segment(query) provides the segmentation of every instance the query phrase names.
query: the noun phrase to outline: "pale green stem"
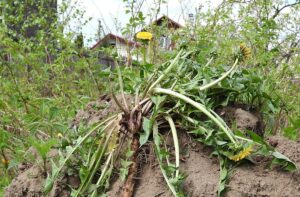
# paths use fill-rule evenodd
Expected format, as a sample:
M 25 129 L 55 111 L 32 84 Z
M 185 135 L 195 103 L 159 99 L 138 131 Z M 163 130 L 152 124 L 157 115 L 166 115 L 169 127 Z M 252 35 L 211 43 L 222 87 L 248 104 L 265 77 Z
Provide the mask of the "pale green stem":
M 129 111 L 129 108 L 125 98 L 124 91 L 124 87 L 123 83 L 122 74 L 119 66 L 117 61 L 115 61 L 116 66 L 118 74 L 118 78 L 120 87 L 121 94 L 125 107 L 126 111 Z
M 176 190 L 172 184 L 170 182 L 166 172 L 164 168 L 163 169 L 163 164 L 161 160 L 161 157 L 159 155 L 159 151 L 158 153 L 159 148 L 159 144 L 154 143 L 156 147 L 155 148 L 155 153 L 156 153 L 159 165 L 160 168 L 164 178 L 169 188 L 175 197 L 176 195 L 177 197 L 177 193 Z M 153 136 L 158 135 L 158 126 L 156 120 L 153 125 Z
M 262 144 L 254 141 L 250 139 L 239 136 L 235 135 L 235 138 L 238 139 L 243 140 L 248 142 L 253 143 L 260 145 L 262 145 Z
M 166 159 L 165 157 L 167 165 L 170 166 L 171 164 L 170 160 L 169 159 L 169 155 L 166 155 Z M 165 142 L 164 144 L 165 150 L 168 150 L 168 148 Z
M 212 56 L 204 67 L 208 67 L 211 63 L 213 59 L 213 58 Z
M 177 132 L 173 119 L 168 115 L 166 116 L 165 117 L 165 118 L 168 122 L 170 126 L 172 134 L 175 150 L 175 161 L 176 173 L 176 177 L 180 176 L 179 175 L 180 156 L 178 155 L 180 154 L 179 145 L 178 139 Z
M 177 65 L 179 58 L 183 52 L 183 50 L 180 50 L 176 57 L 173 60 L 169 66 L 164 72 L 150 87 L 148 91 L 149 92 L 151 92 L 152 89 L 165 78 L 166 75 Z
M 143 50 L 143 63 L 145 66 L 147 62 L 146 59 L 146 45 L 144 45 Z
M 115 115 L 113 116 L 108 118 L 100 123 L 92 129 L 82 138 L 77 142 L 75 146 L 68 154 L 58 168 L 52 175 L 50 178 L 51 178 L 51 182 L 47 183 L 47 181 L 44 190 L 45 194 L 49 193 L 51 190 L 53 186 L 53 182 L 55 181 L 59 174 L 61 170 L 62 170 L 66 163 L 70 158 L 73 154 L 86 139 L 94 132 L 100 127 L 109 121 L 110 121 L 117 117 L 117 115 Z M 100 132 L 101 135 L 104 130 L 103 128 Z M 47 179 L 49 178 L 48 176 Z M 109 122 L 108 124 L 110 124 Z
M 173 91 L 168 89 L 158 88 L 154 88 L 153 91 L 153 93 L 165 94 L 170 95 L 183 100 L 184 101 L 190 104 L 202 112 L 206 115 L 221 128 L 228 137 L 232 143 L 234 143 L 235 146 L 237 146 L 237 143 L 233 136 L 232 132 L 225 127 L 210 111 L 206 109 L 204 105 L 201 104 L 194 101 L 188 97 L 179 93 Z
M 217 80 L 213 81 L 210 83 L 200 87 L 199 90 L 202 91 L 211 87 L 222 81 L 224 79 L 236 68 L 238 61 L 238 59 L 236 59 L 236 60 L 231 68 L 219 78 Z
M 85 192 L 90 184 L 94 175 L 96 172 L 100 164 L 102 158 L 105 153 L 106 150 L 111 136 L 113 132 L 117 126 L 113 126 L 107 133 L 107 135 L 105 135 L 105 140 L 104 144 L 99 144 L 97 149 L 95 153 L 95 157 L 91 164 L 89 164 L 89 171 L 84 180 L 82 184 L 74 196 L 76 197 Z M 115 120 L 113 120 L 109 123 L 108 123 L 104 129 L 105 130 L 114 123 Z
M 101 175 L 98 180 L 96 184 L 96 186 L 99 186 L 106 174 L 106 172 L 108 168 L 110 162 L 114 152 L 114 150 L 111 152 L 110 153 L 105 163 L 103 170 L 101 171 Z M 92 193 L 92 197 L 96 197 L 97 193 L 97 189 L 94 189 L 96 190 Z

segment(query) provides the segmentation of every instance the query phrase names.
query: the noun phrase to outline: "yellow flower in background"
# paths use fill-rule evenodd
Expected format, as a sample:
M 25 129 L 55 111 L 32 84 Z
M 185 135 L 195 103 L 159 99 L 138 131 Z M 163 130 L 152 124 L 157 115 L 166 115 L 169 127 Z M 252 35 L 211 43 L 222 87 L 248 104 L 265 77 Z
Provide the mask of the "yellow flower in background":
M 240 49 L 243 56 L 245 60 L 249 59 L 251 56 L 251 49 L 246 46 L 247 45 L 243 43 L 241 44 L 240 45 Z
M 147 32 L 140 32 L 136 34 L 136 38 L 143 40 L 151 40 L 153 36 L 151 33 Z
M 3 158 L 1 161 L 3 165 L 4 164 L 6 167 L 9 163 L 9 160 Z
M 229 158 L 234 161 L 239 161 L 243 159 L 249 155 L 252 153 L 250 152 L 253 152 L 252 146 L 250 146 L 241 151 L 237 154 Z
M 63 138 L 63 135 L 60 133 L 58 133 L 57 136 L 57 138 Z

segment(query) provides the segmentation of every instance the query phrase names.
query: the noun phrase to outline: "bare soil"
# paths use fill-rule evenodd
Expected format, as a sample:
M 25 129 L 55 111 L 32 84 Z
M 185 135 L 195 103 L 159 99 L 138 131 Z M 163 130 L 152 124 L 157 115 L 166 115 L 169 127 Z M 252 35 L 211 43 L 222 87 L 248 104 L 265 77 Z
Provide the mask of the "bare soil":
M 229 197 L 258 196 L 271 197 L 282 196 L 291 197 L 300 196 L 300 171 L 298 170 L 292 173 L 283 171 L 279 168 L 270 168 L 268 159 L 263 159 L 255 164 L 246 163 L 235 168 L 228 185 L 228 190 L 225 195 Z M 190 143 L 194 145 L 188 145 L 188 154 L 181 157 L 184 158 L 181 162 L 181 171 L 188 176 L 187 177 L 183 185 L 187 195 L 190 197 L 198 197 L 217 196 L 218 183 L 219 179 L 219 165 L 218 161 L 215 157 L 210 156 L 211 150 L 199 143 Z M 172 195 L 169 191 L 164 179 L 156 162 L 152 163 L 148 163 L 142 166 L 135 190 L 135 197 L 159 197 L 171 197 Z M 268 140 L 277 143 L 277 150 L 286 155 L 296 163 L 298 168 L 300 167 L 300 143 L 291 141 L 275 135 Z M 122 195 L 122 189 L 123 183 L 118 179 L 113 183 L 109 192 L 107 193 L 109 197 L 117 197 Z
M 100 96 L 98 100 L 90 102 L 89 102 L 85 108 L 78 111 L 75 117 L 72 121 L 71 123 L 71 127 L 77 126 L 78 128 L 79 124 L 84 124 L 91 125 L 98 122 L 111 115 L 121 111 L 118 106 L 115 102 L 110 95 L 104 95 Z M 134 98 L 132 96 L 124 94 L 125 98 L 129 106 L 134 102 Z M 120 104 L 124 106 L 124 103 L 120 93 L 116 97 Z
M 42 168 L 42 161 L 38 154 L 34 148 L 30 148 L 27 152 L 28 156 L 33 158 L 33 161 L 37 161 L 34 164 L 26 163 L 19 165 L 19 173 L 13 180 L 9 187 L 5 191 L 5 197 L 39 197 L 43 196 L 43 187 L 45 183 L 45 174 Z M 70 189 L 69 185 L 75 188 L 79 186 L 79 179 L 76 175 L 72 176 L 68 176 L 65 174 L 57 180 L 54 184 L 53 190 L 46 196 L 53 197 L 66 197 L 70 196 Z M 55 159 L 56 156 L 58 156 L 58 152 L 55 150 L 51 150 L 48 155 L 48 159 Z M 47 166 L 48 173 L 51 171 L 51 166 L 48 161 Z
M 285 172 L 278 168 L 270 169 L 269 162 L 266 158 L 256 159 L 256 164 L 245 163 L 235 169 L 228 184 L 228 189 L 225 195 L 229 197 L 258 196 L 270 197 L 277 196 L 295 197 L 300 196 L 300 170 L 292 173 Z M 219 166 L 218 159 L 211 155 L 212 150 L 199 143 L 192 140 L 191 137 L 184 133 L 180 133 L 181 160 L 180 169 L 187 177 L 183 184 L 184 190 L 189 197 L 200 197 L 217 196 L 218 183 L 219 179 Z M 171 197 L 172 195 L 169 191 L 153 153 L 151 150 L 152 145 L 148 142 L 147 147 L 147 151 L 141 151 L 139 158 L 140 164 L 134 196 L 137 197 Z M 41 167 L 37 164 L 31 165 L 25 164 L 20 167 L 20 173 L 15 178 L 5 192 L 5 197 L 38 197 L 43 196 L 42 191 L 45 179 Z M 92 124 L 101 120 L 110 114 L 119 111 L 117 106 L 111 98 L 107 96 L 103 96 L 97 101 L 89 103 L 85 109 L 80 111 L 72 122 L 72 126 L 78 126 L 82 121 L 85 124 Z M 263 123 L 259 115 L 239 107 L 230 107 L 228 108 L 219 109 L 218 113 L 225 119 L 227 123 L 236 125 L 241 130 L 250 128 L 263 136 Z M 300 142 L 291 141 L 279 136 L 273 136 L 268 139 L 269 143 L 296 163 L 297 167 L 300 168 Z M 70 196 L 70 185 L 74 188 L 78 187 L 79 183 L 78 177 L 69 177 L 65 174 L 54 186 L 54 190 L 47 196 L 58 197 Z M 124 183 L 118 177 L 117 172 L 113 178 L 110 189 L 106 194 L 110 197 L 117 197 L 122 196 Z M 131 102 L 134 100 L 129 96 L 125 97 Z M 172 147 L 172 140 L 170 140 L 169 146 Z M 171 136 L 166 135 L 167 139 Z

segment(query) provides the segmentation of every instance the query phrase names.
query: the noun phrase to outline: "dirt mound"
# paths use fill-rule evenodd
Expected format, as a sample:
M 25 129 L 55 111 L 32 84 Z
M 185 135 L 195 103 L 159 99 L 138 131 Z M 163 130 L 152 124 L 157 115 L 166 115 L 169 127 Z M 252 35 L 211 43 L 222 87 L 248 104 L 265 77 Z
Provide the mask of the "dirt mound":
M 180 169 L 184 174 L 188 175 L 184 183 L 184 188 L 189 196 L 215 196 L 217 191 L 217 187 L 219 175 L 219 165 L 217 159 L 213 157 L 210 157 L 211 152 L 210 148 L 205 147 L 198 143 L 192 143 L 188 144 L 186 143 L 188 139 L 186 135 L 181 134 L 180 139 L 180 143 L 181 145 L 185 144 L 181 150 L 187 154 L 181 154 L 181 165 Z M 146 197 L 151 197 L 155 196 L 164 197 L 169 197 L 173 196 L 169 190 L 166 184 L 160 169 L 157 163 L 154 158 L 154 155 L 149 154 L 147 158 L 147 163 L 141 166 L 139 170 L 139 175 L 137 183 L 135 190 L 134 196 L 139 197 L 141 196 Z M 110 197 L 116 197 L 122 195 L 122 190 L 123 184 L 119 179 L 113 183 L 111 189 L 107 194 Z M 143 160 L 146 156 L 142 156 Z M 144 160 L 140 162 L 146 162 Z
M 267 158 L 258 158 L 256 164 L 246 163 L 241 165 L 235 169 L 227 186 L 228 190 L 225 196 L 231 197 L 248 196 L 300 196 L 300 174 L 299 170 L 293 173 L 285 172 L 278 168 L 270 169 L 270 160 Z M 185 192 L 189 197 L 198 197 L 217 196 L 219 177 L 219 163 L 217 158 L 211 156 L 212 150 L 197 142 L 192 142 L 188 135 L 181 133 L 179 138 L 181 150 L 181 164 L 180 169 L 187 177 L 183 184 Z M 156 160 L 153 154 L 141 155 L 142 160 L 137 179 L 134 196 L 139 197 L 141 196 L 146 197 L 170 197 L 172 196 L 166 184 Z M 235 125 L 239 130 L 243 131 L 247 129 L 251 129 L 261 136 L 263 135 L 264 124 L 259 113 L 255 113 L 244 106 L 237 106 L 219 108 L 217 112 L 229 125 Z M 279 151 L 287 156 L 291 159 L 300 167 L 300 142 L 294 142 L 278 136 L 273 136 L 268 139 L 269 143 Z M 110 197 L 116 197 L 121 196 L 124 183 L 119 178 L 112 182 L 111 189 L 106 193 Z M 166 140 L 167 145 L 172 146 L 172 139 L 168 140 L 169 135 Z
M 224 195 L 229 197 L 252 196 L 285 196 L 289 197 L 300 196 L 300 172 L 299 170 L 293 173 L 285 172 L 278 168 L 270 169 L 269 162 L 265 160 L 262 160 L 254 164 L 247 163 L 240 166 L 235 169 L 228 184 L 228 192 Z M 199 143 L 192 143 L 186 146 L 184 152 L 188 151 L 187 155 L 182 156 L 181 167 L 181 171 L 188 176 L 187 177 L 183 185 L 187 195 L 190 197 L 199 197 L 216 196 L 218 187 L 219 175 L 219 164 L 217 159 L 211 156 L 211 150 Z M 157 163 L 149 163 L 140 168 L 140 176 L 137 178 L 138 182 L 136 186 L 134 196 L 139 197 L 141 196 L 146 197 L 160 196 L 158 197 L 171 197 L 172 195 L 169 191 Z M 281 137 L 276 136 L 271 138 L 268 140 L 277 143 L 277 150 L 283 153 L 295 162 L 299 168 L 300 166 L 300 143 L 288 140 Z M 121 196 L 123 183 L 119 180 L 118 180 L 112 184 L 111 189 L 107 194 L 110 197 L 114 197 Z
M 263 161 L 254 165 L 246 164 L 236 169 L 230 181 L 229 186 L 229 190 L 226 196 L 292 196 L 300 196 L 300 171 L 298 170 L 293 173 L 284 172 L 279 169 L 269 169 L 269 164 Z M 295 162 L 298 168 L 300 167 L 300 143 L 291 141 L 279 136 L 274 136 L 267 139 L 271 144 L 275 144 L 277 150 L 285 155 Z
M 231 197 L 250 196 L 285 196 L 289 197 L 300 196 L 300 170 L 293 173 L 284 172 L 279 168 L 270 169 L 269 163 L 269 159 L 257 159 L 255 164 L 245 163 L 235 169 L 227 186 L 228 190 L 225 196 Z M 198 197 L 217 196 L 219 177 L 219 163 L 217 158 L 211 155 L 212 151 L 211 149 L 197 142 L 192 141 L 190 136 L 182 132 L 179 135 L 181 158 L 180 170 L 187 176 L 183 184 L 184 192 L 190 197 Z M 134 196 L 139 197 L 170 197 L 172 196 L 166 184 L 152 150 L 152 144 L 149 142 L 146 150 L 140 152 L 139 158 L 140 164 Z M 45 179 L 40 166 L 36 164 L 32 165 L 27 164 L 20 167 L 20 173 L 6 190 L 5 197 L 38 197 L 43 196 L 42 191 Z M 99 100 L 88 104 L 86 108 L 78 113 L 72 123 L 73 126 L 77 126 L 81 123 L 88 124 L 92 124 L 101 120 L 111 114 L 119 111 L 118 107 L 112 99 L 108 96 L 102 96 Z M 251 129 L 258 133 L 263 131 L 262 122 L 261 118 L 248 110 L 238 107 L 228 107 L 219 109 L 218 113 L 227 123 L 236 125 L 240 130 Z M 273 146 L 280 152 L 287 156 L 296 163 L 297 167 L 300 167 L 300 142 L 294 142 L 278 136 L 273 136 L 268 139 L 269 143 Z M 70 184 L 74 188 L 78 188 L 79 182 L 78 177 L 69 177 L 65 174 L 55 183 L 54 188 L 48 196 L 52 197 L 65 196 L 70 196 Z M 117 172 L 113 178 L 110 190 L 106 193 L 110 197 L 117 197 L 122 196 L 124 183 L 118 177 Z M 166 142 L 168 147 L 173 147 L 172 143 L 172 139 L 170 135 L 165 134 Z M 133 100 L 132 97 L 126 95 L 126 99 L 130 104 Z M 123 106 L 121 96 L 116 96 Z M 38 156 L 33 153 L 34 157 L 38 159 Z
M 74 126 L 78 127 L 80 123 L 91 125 L 102 120 L 110 115 L 114 114 L 121 111 L 118 106 L 115 102 L 110 95 L 101 95 L 98 100 L 94 101 L 88 103 L 84 109 L 78 111 L 75 117 L 72 121 L 71 123 L 71 127 L 75 127 Z M 134 100 L 132 96 L 124 94 L 125 98 L 128 105 L 131 106 L 131 105 Z M 120 94 L 116 96 L 117 100 L 119 101 L 121 105 L 125 105 L 122 98 Z
M 265 128 L 265 125 L 262 119 L 260 112 L 254 109 L 248 109 L 249 107 L 245 105 L 239 104 L 234 104 L 230 106 L 223 107 L 216 109 L 216 111 L 225 122 L 229 125 L 235 125 L 237 129 L 243 131 L 247 130 L 251 130 L 258 134 L 258 135 L 263 136 L 264 134 L 263 132 Z
M 28 169 L 18 175 L 12 182 L 5 192 L 5 197 L 39 197 L 44 196 L 43 193 L 43 188 L 45 180 L 43 173 L 40 166 L 34 165 Z M 47 196 L 54 197 L 65 197 L 70 196 L 70 189 L 67 188 L 67 180 L 65 179 L 60 179 L 62 180 L 56 182 L 53 191 Z
M 14 178 L 12 182 L 9 186 L 5 191 L 5 197 L 40 197 L 45 196 L 43 193 L 43 189 L 45 182 L 46 177 L 42 169 L 41 159 L 38 155 L 35 149 L 30 148 L 27 153 L 34 158 L 34 161 L 37 161 L 36 164 L 30 164 L 26 163 L 19 165 L 19 174 Z M 46 196 L 53 197 L 66 197 L 70 196 L 71 190 L 69 185 L 74 188 L 78 187 L 79 183 L 79 178 L 75 176 L 68 176 L 65 174 L 58 180 L 54 183 L 53 190 Z M 58 154 L 57 150 L 53 150 L 49 152 L 48 157 L 50 159 L 54 159 Z M 51 168 L 50 161 L 47 165 L 47 169 L 49 172 Z

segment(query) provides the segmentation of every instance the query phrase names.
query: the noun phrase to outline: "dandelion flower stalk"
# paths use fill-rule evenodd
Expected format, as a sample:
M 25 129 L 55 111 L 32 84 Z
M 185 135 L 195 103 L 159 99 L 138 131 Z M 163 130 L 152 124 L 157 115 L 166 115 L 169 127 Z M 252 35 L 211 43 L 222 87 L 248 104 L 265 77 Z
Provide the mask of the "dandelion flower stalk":
M 153 36 L 150 32 L 140 32 L 136 34 L 136 38 L 142 41 L 143 45 L 144 46 L 142 50 L 143 56 L 143 60 L 144 66 L 147 62 L 146 61 L 146 55 L 147 49 L 146 45 L 149 44 L 150 40 L 154 37 Z

